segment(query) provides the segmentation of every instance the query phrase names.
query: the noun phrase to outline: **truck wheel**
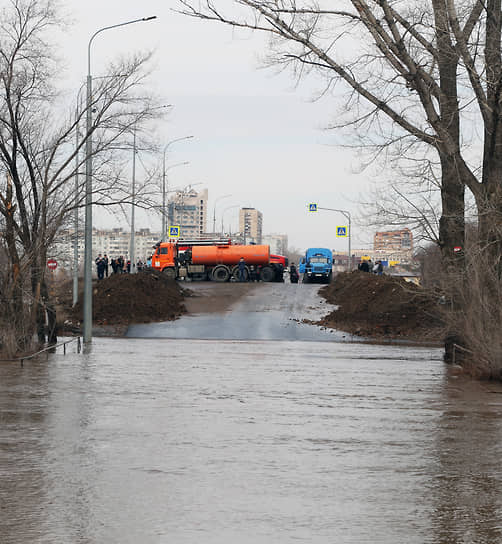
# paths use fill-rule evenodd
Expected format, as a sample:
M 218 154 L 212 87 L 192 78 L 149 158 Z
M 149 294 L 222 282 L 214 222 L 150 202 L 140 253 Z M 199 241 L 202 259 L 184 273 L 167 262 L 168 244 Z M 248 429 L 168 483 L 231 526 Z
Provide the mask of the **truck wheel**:
M 174 268 L 170 267 L 171 268 L 166 268 L 162 271 L 164 275 L 168 280 L 172 280 L 176 279 L 176 271 Z
M 304 274 L 303 277 L 303 283 L 308 284 L 306 283 L 310 283 L 310 279 L 307 274 Z
M 214 268 L 212 272 L 211 276 L 214 281 L 220 282 L 224 282 L 228 281 L 230 277 L 230 272 L 229 270 L 226 266 L 220 265 Z
M 275 272 L 272 268 L 268 266 L 265 266 L 261 268 L 260 273 L 260 277 L 262 281 L 266 282 L 270 282 L 274 281 L 275 276 Z
M 234 281 L 239 282 L 239 269 L 238 265 L 237 265 L 233 267 L 232 272 L 232 277 Z M 244 281 L 249 281 L 249 279 L 250 275 L 249 270 L 246 265 L 244 272 Z

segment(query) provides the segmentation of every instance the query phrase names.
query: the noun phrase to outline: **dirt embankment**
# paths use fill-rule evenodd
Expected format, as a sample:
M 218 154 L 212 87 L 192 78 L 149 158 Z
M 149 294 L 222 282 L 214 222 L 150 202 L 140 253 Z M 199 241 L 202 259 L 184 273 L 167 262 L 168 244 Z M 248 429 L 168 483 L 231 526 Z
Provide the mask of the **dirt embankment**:
M 145 271 L 135 274 L 114 274 L 102 280 L 93 282 L 93 323 L 102 326 L 114 326 L 173 320 L 186 312 L 184 302 L 186 292 L 177 282 L 166 279 L 163 275 L 153 271 Z M 58 319 L 62 330 L 77 332 L 80 328 L 83 318 L 83 293 L 79 293 L 79 301 L 75 307 L 71 308 L 72 298 L 72 284 L 69 280 L 57 289 Z
M 357 335 L 376 338 L 398 338 L 414 340 L 439 341 L 443 335 L 437 300 L 422 288 L 400 278 L 357 271 L 338 274 L 331 284 L 321 289 L 320 293 L 328 302 L 338 305 L 338 309 L 325 316 L 318 324 L 338 329 Z

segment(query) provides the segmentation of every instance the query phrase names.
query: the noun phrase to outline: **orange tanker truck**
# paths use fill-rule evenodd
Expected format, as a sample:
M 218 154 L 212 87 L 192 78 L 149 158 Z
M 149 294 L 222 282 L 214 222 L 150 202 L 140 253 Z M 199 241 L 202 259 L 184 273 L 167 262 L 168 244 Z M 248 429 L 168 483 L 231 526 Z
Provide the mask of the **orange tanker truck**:
M 155 247 L 155 251 L 152 257 L 152 268 L 164 272 L 169 278 L 176 279 L 211 280 L 223 282 L 238 278 L 238 264 L 241 256 L 246 264 L 245 276 L 249 279 L 250 271 L 249 266 L 254 266 L 259 275 L 259 279 L 267 282 L 274 281 L 276 274 L 275 264 L 270 262 L 270 253 L 268 245 L 233 245 L 227 240 L 213 242 L 201 241 L 160 242 Z

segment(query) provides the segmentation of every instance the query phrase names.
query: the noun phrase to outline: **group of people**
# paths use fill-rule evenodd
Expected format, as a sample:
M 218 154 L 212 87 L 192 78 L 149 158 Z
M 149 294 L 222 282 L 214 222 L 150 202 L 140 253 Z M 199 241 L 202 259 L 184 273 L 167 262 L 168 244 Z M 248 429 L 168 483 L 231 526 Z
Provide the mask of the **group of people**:
M 257 267 L 251 264 L 248 269 L 249 274 L 246 273 L 246 263 L 243 257 L 241 257 L 238 264 L 238 281 L 241 282 L 249 281 L 251 282 L 255 282 L 259 281 L 259 273 Z
M 130 273 L 131 269 L 131 260 L 125 260 L 122 255 L 117 258 L 113 258 L 110 260 L 106 254 L 102 255 L 100 252 L 95 260 L 97 272 L 98 280 L 102 280 L 109 275 L 109 267 L 111 266 L 113 274 L 122 273 Z M 147 265 L 139 258 L 136 265 L 136 270 L 139 272 L 143 270 Z
M 375 262 L 377 263 L 372 263 L 371 259 L 361 261 L 358 267 L 359 270 L 365 272 L 372 272 L 376 274 L 381 275 L 383 274 L 383 265 L 381 261 L 379 260 Z

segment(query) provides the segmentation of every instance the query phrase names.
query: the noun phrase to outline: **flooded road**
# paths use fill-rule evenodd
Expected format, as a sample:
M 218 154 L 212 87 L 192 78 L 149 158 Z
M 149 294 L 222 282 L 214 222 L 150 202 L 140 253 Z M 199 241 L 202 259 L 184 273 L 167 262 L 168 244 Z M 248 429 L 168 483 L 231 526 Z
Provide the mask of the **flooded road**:
M 502 389 L 497 386 L 463 381 L 446 375 L 439 350 L 343 343 L 309 342 L 261 342 L 95 339 L 91 354 L 53 354 L 48 362 L 0 365 L 0 541 L 4 543 L 286 543 L 493 543 L 502 541 L 502 471 Z
M 360 341 L 360 339 L 344 332 L 321 328 L 302 322 L 306 320 L 315 321 L 335 308 L 318 295 L 319 285 L 263 283 L 249 284 L 217 284 L 210 282 L 188 283 L 189 288 L 194 292 L 194 299 L 188 299 L 189 314 L 175 321 L 129 326 L 127 333 L 127 337 L 233 340 L 284 340 L 325 341 Z M 218 298 L 213 295 L 221 290 L 221 296 L 225 297 L 227 293 L 242 288 L 246 290 L 244 296 L 216 311 L 205 304 L 204 297 L 217 304 Z
M 116 544 L 233 544 L 332 543 L 342 544 L 463 543 L 490 544 L 502 542 L 502 386 L 473 382 L 447 373 L 440 349 L 351 343 L 339 333 L 330 333 L 296 321 L 302 307 L 314 317 L 315 288 L 280 297 L 267 289 L 257 289 L 219 314 L 220 324 L 234 322 L 233 335 L 260 339 L 224 340 L 225 326 L 209 330 L 204 313 L 188 315 L 199 334 L 214 334 L 215 340 L 161 338 L 181 326 L 176 322 L 132 330 L 151 338 L 95 338 L 91 350 L 82 354 L 56 352 L 47 361 L 0 364 L 0 543 L 5 544 Z M 246 304 L 251 313 L 260 312 L 265 323 L 277 322 L 277 341 L 266 341 L 266 327 L 252 329 L 243 314 Z M 184 334 L 196 335 L 191 327 Z

